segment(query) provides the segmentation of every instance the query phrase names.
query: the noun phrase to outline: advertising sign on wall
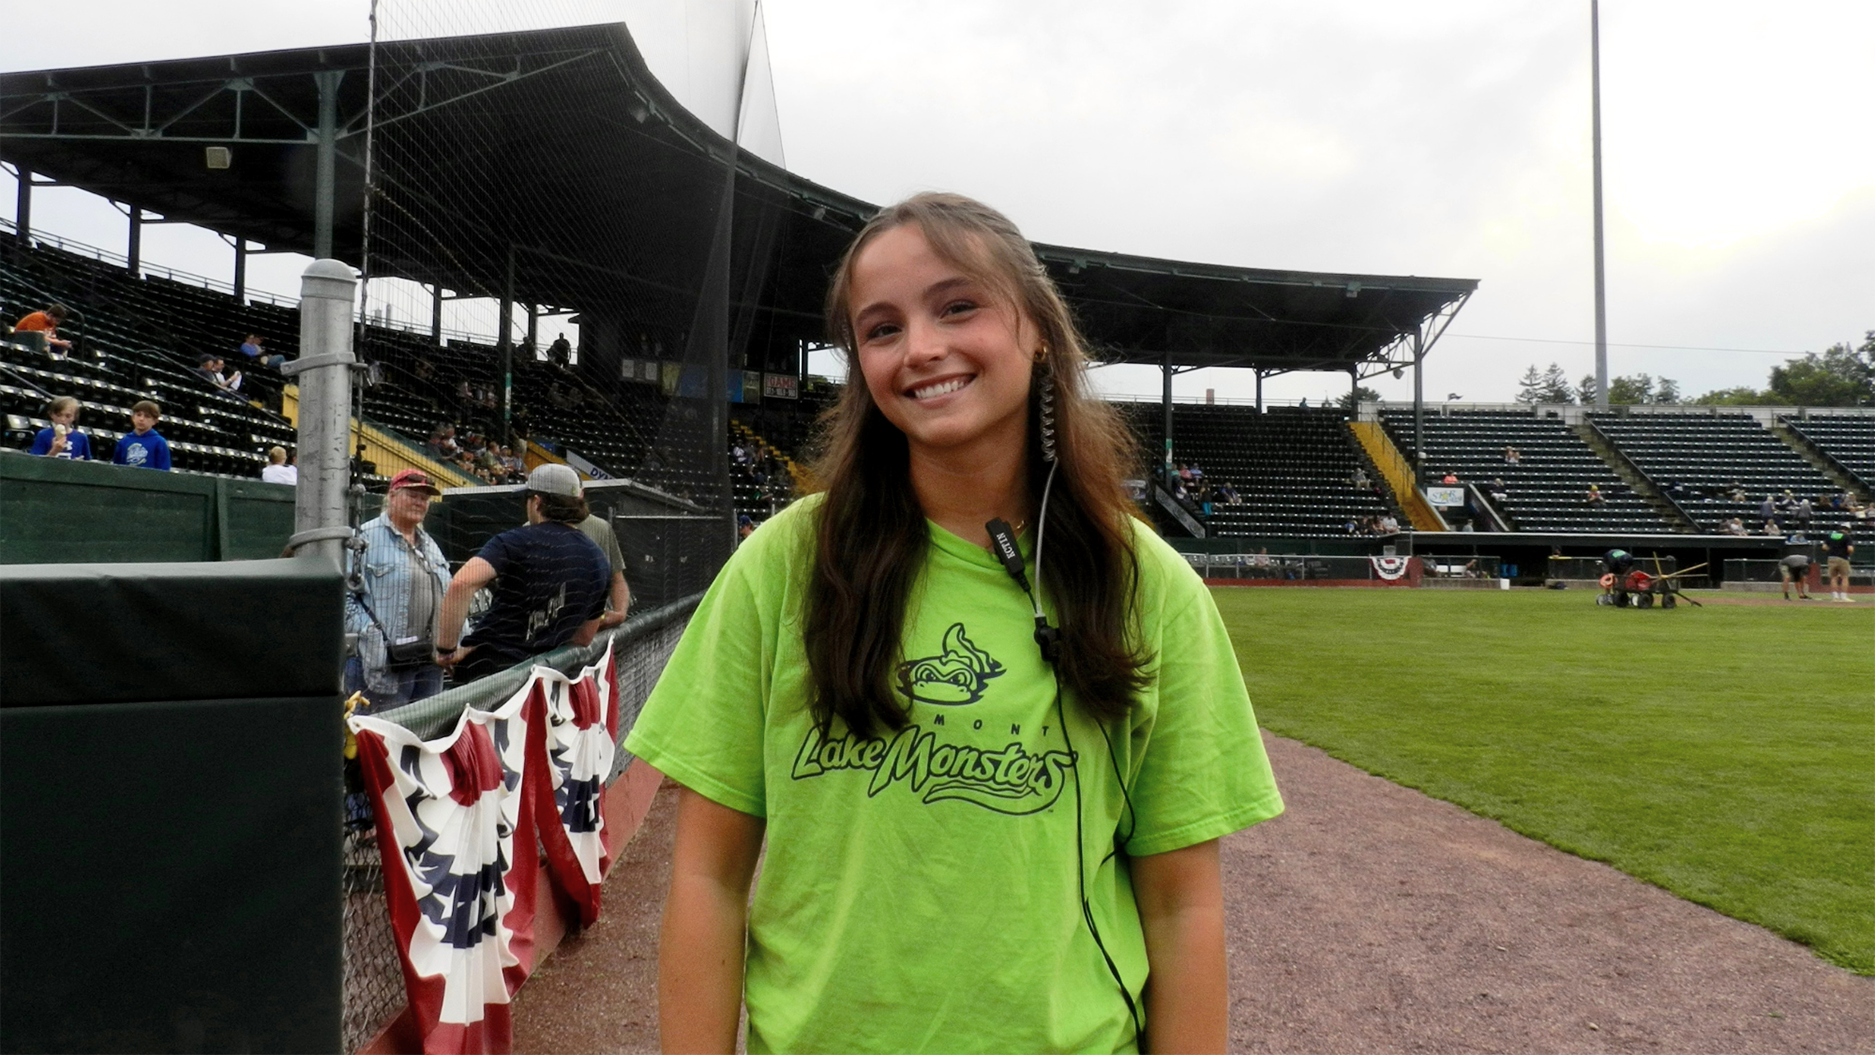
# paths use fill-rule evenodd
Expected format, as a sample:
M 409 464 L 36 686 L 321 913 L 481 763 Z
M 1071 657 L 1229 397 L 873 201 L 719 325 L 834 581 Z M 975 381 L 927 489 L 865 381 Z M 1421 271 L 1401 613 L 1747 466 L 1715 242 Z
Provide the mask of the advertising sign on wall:
M 764 378 L 763 393 L 766 398 L 798 399 L 798 386 L 799 380 L 796 376 L 788 374 L 767 373 Z

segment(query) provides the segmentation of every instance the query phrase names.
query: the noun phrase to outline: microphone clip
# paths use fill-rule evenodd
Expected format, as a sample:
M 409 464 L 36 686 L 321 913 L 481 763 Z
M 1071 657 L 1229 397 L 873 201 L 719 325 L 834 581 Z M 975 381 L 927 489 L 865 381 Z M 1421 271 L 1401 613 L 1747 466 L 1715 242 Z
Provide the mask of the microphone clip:
M 1061 654 L 1062 642 L 1060 631 L 1049 624 L 1045 616 L 1037 615 L 1034 639 L 1040 648 L 1043 659 L 1052 664 L 1057 663 Z

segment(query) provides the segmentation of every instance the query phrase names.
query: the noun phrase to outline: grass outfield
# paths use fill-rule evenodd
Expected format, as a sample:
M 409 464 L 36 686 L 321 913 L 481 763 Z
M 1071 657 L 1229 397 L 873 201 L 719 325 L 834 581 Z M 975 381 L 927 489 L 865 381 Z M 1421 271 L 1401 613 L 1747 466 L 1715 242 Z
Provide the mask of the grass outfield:
M 1596 859 L 1723 913 L 1768 927 L 1863 975 L 1875 970 L 1875 604 L 1799 603 L 1641 611 L 1596 607 L 1591 592 L 1223 588 L 1212 591 L 1232 635 L 1262 725 L 1381 776 L 1452 802 L 1579 856 Z

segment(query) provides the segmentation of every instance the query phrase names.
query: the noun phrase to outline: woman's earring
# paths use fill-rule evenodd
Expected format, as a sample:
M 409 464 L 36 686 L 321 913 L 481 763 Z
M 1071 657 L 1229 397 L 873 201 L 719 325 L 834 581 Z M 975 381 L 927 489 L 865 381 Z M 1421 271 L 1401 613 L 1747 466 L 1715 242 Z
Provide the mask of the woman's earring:
M 1055 385 L 1051 370 L 1042 369 L 1037 379 L 1039 410 L 1039 428 L 1042 456 L 1045 462 L 1053 463 L 1057 460 L 1055 426 Z

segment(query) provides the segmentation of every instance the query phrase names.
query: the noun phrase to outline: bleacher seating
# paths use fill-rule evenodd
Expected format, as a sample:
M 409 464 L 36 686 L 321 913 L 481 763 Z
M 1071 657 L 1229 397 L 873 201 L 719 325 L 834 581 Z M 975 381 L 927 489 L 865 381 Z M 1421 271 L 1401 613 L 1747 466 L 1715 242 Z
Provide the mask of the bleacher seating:
M 181 471 L 248 477 L 257 476 L 270 446 L 294 443 L 294 428 L 281 417 L 239 395 L 220 390 L 194 372 L 184 344 L 202 346 L 203 316 L 199 311 L 184 320 L 179 305 L 197 302 L 186 285 L 165 279 L 135 279 L 111 265 L 42 246 L 30 251 L 10 243 L 0 255 L 0 312 L 12 319 L 56 301 L 83 307 L 83 316 L 62 328 L 63 336 L 78 339 L 73 355 L 61 355 L 45 349 L 7 345 L 0 364 L 0 406 L 6 425 L 1 443 L 15 449 L 30 445 L 34 433 L 48 424 L 44 407 L 51 397 L 70 396 L 80 400 L 79 427 L 93 438 L 93 456 L 108 460 L 120 435 L 130 430 L 130 407 L 147 398 L 164 407 L 158 430 L 170 441 L 174 467 Z M 279 388 L 278 375 L 263 368 L 253 371 L 243 390 L 256 396 Z M 179 325 L 187 338 L 165 337 L 156 318 Z M 233 298 L 197 290 L 229 303 Z
M 1494 479 L 1503 479 L 1505 499 L 1494 504 L 1516 530 L 1567 533 L 1624 532 L 1664 533 L 1673 530 L 1641 496 L 1635 495 L 1585 441 L 1559 418 L 1537 417 L 1532 411 L 1470 410 L 1445 413 L 1428 412 L 1423 415 L 1425 446 L 1423 465 L 1433 481 L 1449 472 L 1487 492 Z M 1382 417 L 1384 427 L 1403 454 L 1411 450 L 1414 427 L 1411 411 L 1385 410 Z M 1600 490 L 1603 500 L 1593 505 L 1584 499 L 1592 484 Z M 1505 460 L 1506 447 L 1517 449 L 1519 462 L 1512 465 Z
M 1384 515 L 1389 510 L 1378 491 L 1356 488 L 1351 481 L 1359 461 L 1342 411 L 1331 409 L 1273 408 L 1265 414 L 1247 406 L 1175 404 L 1173 426 L 1176 463 L 1198 464 L 1211 488 L 1227 483 L 1239 493 L 1241 505 L 1213 501 L 1205 523 L 1209 534 L 1228 537 L 1346 537 L 1348 521 Z M 1145 452 L 1163 451 L 1163 409 L 1152 404 L 1120 404 Z
M 1867 415 L 1833 414 L 1827 411 L 1812 410 L 1805 415 L 1790 415 L 1780 418 L 1787 427 L 1821 451 L 1850 473 L 1865 492 L 1875 492 L 1875 416 Z
M 1755 532 L 1763 523 L 1759 506 L 1765 498 L 1791 492 L 1794 497 L 1813 500 L 1838 493 L 1841 488 L 1751 416 L 1743 413 L 1713 414 L 1709 412 L 1625 414 L 1617 411 L 1592 411 L 1587 417 L 1662 492 L 1672 495 L 1703 532 L 1720 533 L 1728 519 L 1736 517 Z M 1847 520 L 1847 513 L 1819 506 L 1813 510 L 1813 524 L 1826 525 Z M 1727 496 L 1734 485 L 1741 486 L 1747 497 L 1742 502 Z

